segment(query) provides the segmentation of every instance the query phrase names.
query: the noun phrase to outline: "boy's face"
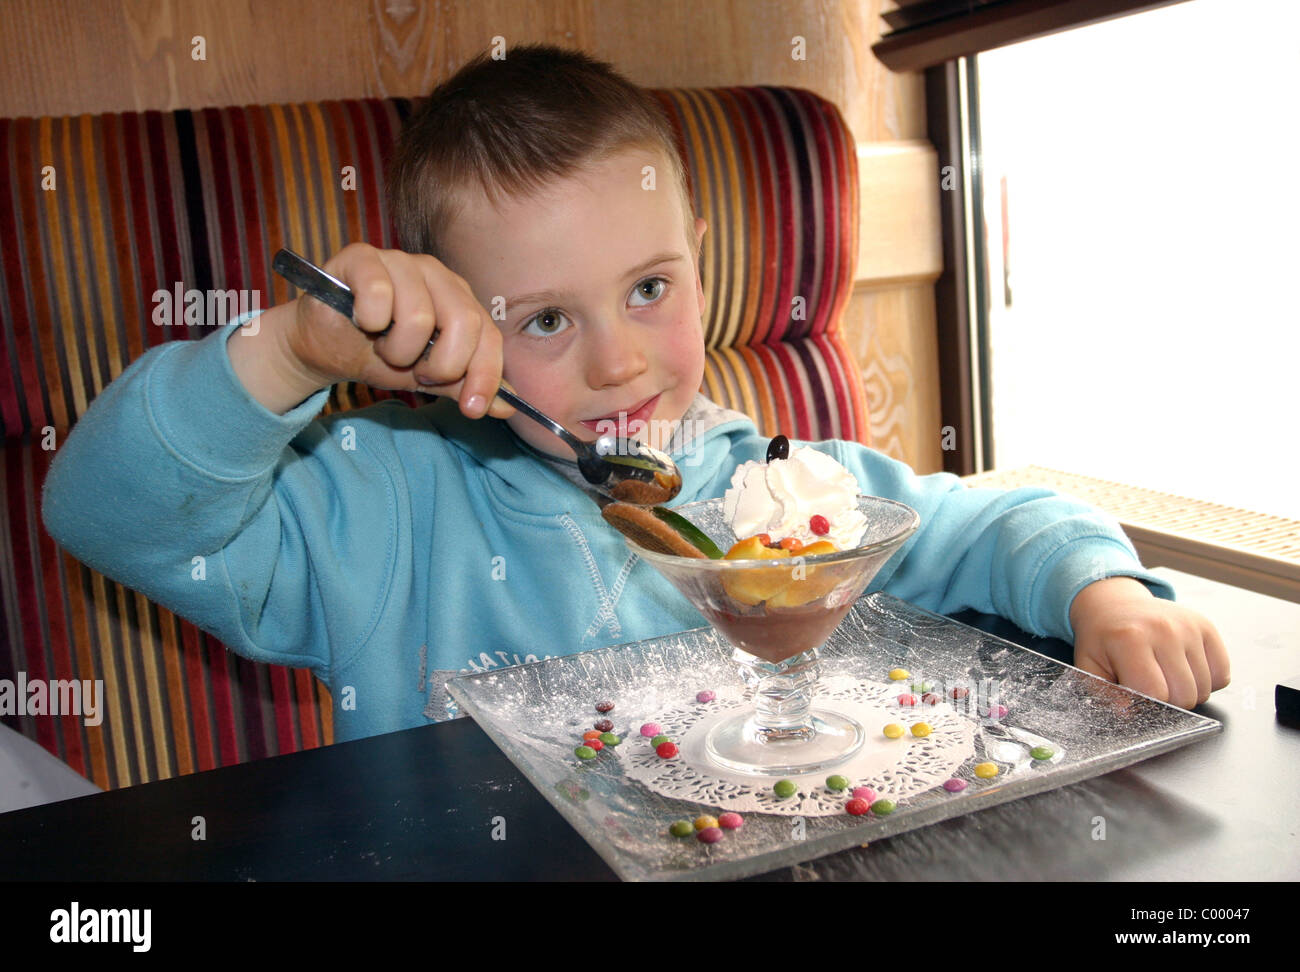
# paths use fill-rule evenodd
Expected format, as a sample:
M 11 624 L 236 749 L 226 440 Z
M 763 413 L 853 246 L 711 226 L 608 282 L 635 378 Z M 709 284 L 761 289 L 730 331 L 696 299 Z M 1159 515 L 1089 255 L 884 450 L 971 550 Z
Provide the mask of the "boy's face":
M 506 198 L 497 209 L 480 193 L 462 195 L 464 206 L 446 235 L 446 265 L 465 279 L 490 313 L 505 300 L 504 320 L 496 321 L 503 337 L 504 375 L 519 395 L 583 440 L 592 441 L 608 431 L 632 436 L 662 449 L 701 385 L 705 357 L 702 320 L 705 303 L 696 260 L 706 223 L 696 218 L 690 250 L 670 166 L 649 150 L 631 149 L 615 154 L 582 174 L 556 181 L 535 198 Z M 572 449 L 533 421 L 517 413 L 507 420 L 518 436 L 545 453 L 572 458 Z M 643 165 L 656 165 L 656 190 L 642 189 Z

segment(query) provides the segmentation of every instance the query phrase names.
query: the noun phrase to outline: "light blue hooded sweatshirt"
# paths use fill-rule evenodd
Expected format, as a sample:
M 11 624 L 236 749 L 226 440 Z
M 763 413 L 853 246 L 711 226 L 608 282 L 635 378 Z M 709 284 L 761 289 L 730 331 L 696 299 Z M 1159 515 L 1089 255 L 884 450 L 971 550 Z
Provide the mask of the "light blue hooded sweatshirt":
M 602 519 L 573 462 L 541 456 L 497 419 L 468 420 L 448 398 L 415 409 L 395 401 L 321 418 L 329 389 L 315 393 L 284 415 L 275 415 L 250 396 L 233 371 L 226 349 L 245 317 L 198 341 L 172 341 L 144 353 L 96 398 L 58 451 L 44 485 L 43 518 L 50 536 L 79 560 L 154 600 L 253 660 L 311 669 L 333 692 L 335 737 L 340 741 L 408 728 L 449 717 L 446 678 L 701 627 L 707 621 Z M 1160 597 L 1174 598 L 1170 585 L 1145 571 L 1114 517 L 1045 489 L 973 490 L 948 473 L 918 476 L 907 466 L 861 444 L 834 440 L 810 444 L 834 457 L 857 476 L 862 492 L 898 500 L 919 512 L 922 526 L 882 568 L 870 586 L 942 614 L 970 608 L 1007 617 L 1026 631 L 1074 640 L 1067 612 L 1075 594 L 1094 579 L 1116 575 L 1136 577 Z M 700 394 L 669 449 L 683 471 L 684 487 L 673 505 L 724 495 L 737 464 L 765 459 L 768 441 L 745 415 L 715 406 Z

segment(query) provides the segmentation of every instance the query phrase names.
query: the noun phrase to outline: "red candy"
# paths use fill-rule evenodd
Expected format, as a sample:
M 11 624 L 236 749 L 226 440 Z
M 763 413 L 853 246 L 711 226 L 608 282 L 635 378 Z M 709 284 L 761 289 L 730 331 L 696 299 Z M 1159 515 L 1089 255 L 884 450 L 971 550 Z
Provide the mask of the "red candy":
M 743 825 L 743 818 L 738 813 L 730 812 L 726 812 L 719 815 L 718 820 L 720 828 L 732 830 L 739 830 Z
M 868 801 L 860 798 L 853 798 L 846 802 L 845 808 L 850 815 L 864 815 L 869 811 L 870 805 Z
M 958 687 L 952 689 L 950 693 L 953 699 L 958 700 L 968 697 L 969 691 L 965 688 Z
M 908 694 L 903 694 L 898 697 L 898 703 L 903 706 L 914 706 L 917 704 L 917 700 L 916 696 Z
M 932 705 L 937 705 L 940 700 L 939 696 L 931 692 L 927 692 L 922 696 L 922 700 L 925 704 Z
M 596 751 L 601 751 L 604 747 L 604 743 L 598 738 L 587 740 L 586 745 Z
M 812 516 L 810 520 L 810 528 L 813 533 L 819 536 L 824 536 L 829 532 L 830 528 L 829 521 L 823 516 L 819 514 Z
M 674 743 L 670 741 L 660 744 L 656 749 L 657 755 L 666 759 L 674 757 L 678 754 L 678 746 Z

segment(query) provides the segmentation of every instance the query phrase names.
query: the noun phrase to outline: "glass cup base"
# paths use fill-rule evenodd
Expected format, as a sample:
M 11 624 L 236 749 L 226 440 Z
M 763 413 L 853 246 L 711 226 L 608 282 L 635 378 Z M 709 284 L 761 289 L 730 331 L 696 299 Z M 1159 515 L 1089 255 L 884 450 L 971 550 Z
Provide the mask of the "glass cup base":
M 865 729 L 855 720 L 828 709 L 814 708 L 799 725 L 777 729 L 762 727 L 752 709 L 723 720 L 709 730 L 705 740 L 705 754 L 710 761 L 727 770 L 755 776 L 795 775 L 827 769 L 846 761 L 860 750 L 866 739 Z

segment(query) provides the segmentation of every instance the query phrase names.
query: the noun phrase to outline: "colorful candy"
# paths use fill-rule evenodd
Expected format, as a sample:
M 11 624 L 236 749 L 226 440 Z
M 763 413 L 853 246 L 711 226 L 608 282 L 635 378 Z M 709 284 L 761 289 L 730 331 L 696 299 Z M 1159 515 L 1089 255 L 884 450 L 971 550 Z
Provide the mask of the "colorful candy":
M 824 536 L 830 532 L 830 527 L 829 522 L 825 516 L 817 514 L 811 517 L 809 525 L 812 533 L 819 536 Z
M 898 696 L 898 703 L 902 706 L 915 706 L 918 702 L 916 695 L 906 694 Z
M 612 732 L 605 732 L 598 737 L 603 744 L 611 746 L 618 746 L 621 742 L 621 737 L 620 737 Z
M 969 690 L 963 687 L 955 687 L 949 693 L 954 700 L 959 700 L 965 698 L 969 695 Z
M 997 765 L 992 762 L 983 762 L 978 764 L 974 768 L 974 772 L 977 777 L 985 779 L 995 777 L 999 771 Z
M 598 738 L 587 741 L 586 746 L 596 752 L 600 752 L 604 747 L 604 743 Z
M 926 692 L 922 697 L 923 702 L 928 705 L 937 705 L 941 699 L 937 694 L 930 692 Z
M 575 754 L 579 759 L 587 760 L 595 758 L 597 754 L 595 750 L 589 746 L 585 745 L 576 747 Z
M 595 704 L 596 710 L 601 713 L 607 713 L 613 710 L 615 706 L 613 702 L 609 701 L 602 701 Z
M 924 681 L 920 681 L 916 682 L 913 682 L 911 686 L 913 692 L 930 692 L 933 687 L 932 683 Z
M 678 753 L 678 748 L 675 743 L 669 741 L 662 743 L 656 747 L 656 753 L 662 758 L 666 759 L 675 757 Z
M 923 722 L 919 722 L 911 726 L 911 732 L 913 736 L 922 738 L 930 735 L 932 730 L 930 726 Z
M 587 741 L 600 738 L 602 734 L 599 730 L 590 730 L 583 733 L 583 740 Z
M 952 777 L 943 784 L 944 789 L 950 792 L 959 792 L 967 787 L 966 781 Z
M 733 812 L 725 812 L 719 815 L 718 820 L 720 827 L 730 830 L 739 830 L 743 825 L 743 819 L 740 814 Z
M 602 733 L 612 731 L 614 727 L 614 725 L 612 721 L 608 719 L 601 719 L 594 723 L 594 728 Z
M 700 703 L 706 703 L 714 701 L 716 697 L 715 691 L 710 690 L 703 690 L 697 693 L 696 700 Z
M 797 791 L 797 787 L 792 781 L 786 780 L 781 780 L 774 785 L 773 790 L 777 797 L 784 799 L 794 795 Z
M 845 805 L 846 811 L 852 815 L 864 815 L 870 810 L 871 804 L 866 800 L 856 797 L 847 801 Z
M 651 741 L 652 747 L 656 748 L 666 742 L 671 741 L 670 737 L 663 734 L 655 736 Z
M 709 827 L 697 832 L 697 839 L 701 842 L 711 844 L 715 843 L 722 839 L 723 834 L 721 829 L 714 827 Z
M 679 820 L 671 824 L 669 828 L 670 834 L 675 837 L 681 838 L 689 836 L 695 832 L 695 830 L 691 822 L 686 820 Z
M 983 713 L 984 716 L 990 718 L 1001 718 L 1007 715 L 1008 710 L 1005 705 L 997 704 L 993 704 L 986 709 Z
M 882 815 L 887 815 L 893 812 L 896 808 L 896 803 L 888 799 L 880 799 L 873 803 L 870 809 L 873 814 Z
M 886 737 L 893 739 L 901 738 L 904 734 L 904 727 L 896 723 L 890 723 L 883 728 L 883 732 Z
M 827 777 L 826 784 L 831 790 L 838 791 L 842 791 L 848 788 L 849 784 L 849 780 L 845 777 L 837 774 Z
M 910 677 L 910 673 L 906 670 L 901 668 L 895 668 L 889 672 L 888 676 L 891 680 L 898 681 L 904 680 Z
M 696 830 L 703 830 L 707 828 L 715 828 L 719 826 L 718 819 L 710 815 L 701 815 L 694 820 L 693 824 Z
M 649 722 L 644 724 L 640 728 L 640 733 L 643 737 L 650 738 L 661 734 L 661 728 L 657 723 Z
M 1033 759 L 1041 761 L 1050 759 L 1056 753 L 1051 747 L 1045 746 L 1038 746 L 1031 749 L 1030 754 Z
M 869 787 L 863 786 L 852 789 L 852 796 L 858 799 L 862 799 L 870 803 L 876 799 L 877 795 L 875 791 Z

